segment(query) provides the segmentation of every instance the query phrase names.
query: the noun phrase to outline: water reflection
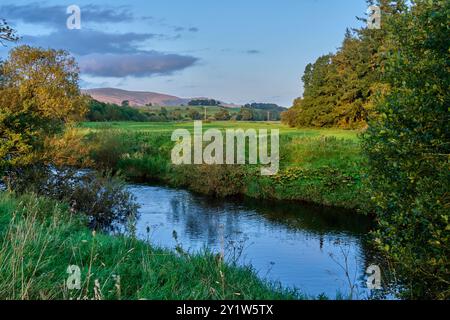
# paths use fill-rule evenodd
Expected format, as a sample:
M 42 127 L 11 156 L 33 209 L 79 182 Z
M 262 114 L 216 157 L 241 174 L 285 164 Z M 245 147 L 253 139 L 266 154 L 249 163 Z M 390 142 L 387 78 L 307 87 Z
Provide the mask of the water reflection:
M 206 247 L 215 252 L 227 251 L 229 259 L 236 259 L 240 263 L 251 264 L 261 276 L 281 283 L 287 286 L 295 286 L 310 295 L 317 295 L 324 293 L 333 298 L 340 292 L 345 295 L 349 293 L 351 285 L 355 285 L 360 298 L 367 297 L 364 272 L 368 263 L 369 252 L 365 249 L 363 240 L 370 227 L 370 222 L 367 218 L 335 209 L 329 209 L 295 203 L 287 204 L 245 200 L 238 201 L 213 199 L 193 194 L 187 191 L 160 187 L 134 185 L 129 188 L 135 195 L 141 207 L 137 230 L 140 237 L 150 239 L 154 244 L 165 247 L 174 248 L 178 241 L 185 250 L 196 251 Z M 174 230 L 177 235 L 177 242 L 173 236 Z

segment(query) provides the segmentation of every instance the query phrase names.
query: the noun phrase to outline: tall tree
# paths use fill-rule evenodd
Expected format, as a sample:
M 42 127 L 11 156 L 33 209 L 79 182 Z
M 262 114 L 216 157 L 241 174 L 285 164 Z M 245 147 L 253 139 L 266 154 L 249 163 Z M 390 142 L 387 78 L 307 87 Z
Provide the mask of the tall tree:
M 376 103 L 377 116 L 372 118 L 364 140 L 364 149 L 369 161 L 369 180 L 377 210 L 379 224 L 377 242 L 394 261 L 404 283 L 408 298 L 450 299 L 450 219 L 449 214 L 450 202 L 449 185 L 450 129 L 449 124 L 450 88 L 450 58 L 449 51 L 450 45 L 448 17 L 450 13 L 450 2 L 443 0 L 416 0 L 410 8 L 399 0 L 393 8 L 404 11 L 383 25 L 387 33 L 386 50 L 387 59 L 385 64 L 383 78 L 389 87 L 389 92 Z
M 324 127 L 336 126 L 348 128 L 361 127 L 366 125 L 367 117 L 374 111 L 373 102 L 377 93 L 386 91 L 386 86 L 380 82 L 384 62 L 386 58 L 384 40 L 387 34 L 387 29 L 373 30 L 365 27 L 359 29 L 347 30 L 342 45 L 335 54 L 329 54 L 318 58 L 315 63 L 307 65 L 302 79 L 304 86 L 303 98 L 295 100 L 292 110 L 284 119 L 290 119 L 290 125 Z M 380 6 L 383 12 L 382 23 L 388 23 L 390 17 L 404 10 L 400 4 L 385 0 L 379 1 L 368 1 L 368 5 L 375 4 Z M 366 18 L 358 18 L 364 22 L 367 22 Z
M 80 119 L 86 110 L 86 99 L 81 95 L 78 85 L 78 68 L 74 59 L 65 51 L 47 50 L 25 46 L 21 46 L 11 50 L 8 59 L 1 67 L 1 72 L 3 76 L 3 82 L 0 88 L 0 156 L 0 168 L 27 165 L 37 160 L 43 156 L 42 152 L 43 142 L 46 136 L 59 132 L 65 124 L 74 120 Z

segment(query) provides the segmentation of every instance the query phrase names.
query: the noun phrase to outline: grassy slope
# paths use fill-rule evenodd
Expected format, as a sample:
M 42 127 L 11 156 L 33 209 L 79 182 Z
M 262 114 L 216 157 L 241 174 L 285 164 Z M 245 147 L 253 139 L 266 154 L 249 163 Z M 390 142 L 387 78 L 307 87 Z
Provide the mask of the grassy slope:
M 177 254 L 167 250 L 156 249 L 144 242 L 130 238 L 92 233 L 78 216 L 70 216 L 65 205 L 33 196 L 24 196 L 17 198 L 4 192 L 0 196 L 0 299 L 195 299 L 292 299 L 301 297 L 291 291 L 287 291 L 259 280 L 252 270 L 225 265 L 218 257 L 207 253 L 200 255 L 189 255 L 181 251 Z M 81 269 L 82 282 L 80 290 L 68 291 L 64 285 L 68 275 L 65 271 L 69 265 L 78 265 Z M 94 288 L 97 281 L 97 289 Z
M 80 129 L 84 133 L 102 133 L 110 137 L 103 140 L 103 149 L 116 148 L 116 152 L 127 155 L 117 162 L 116 169 L 121 169 L 129 178 L 143 181 L 158 179 L 175 186 L 182 186 L 198 192 L 220 196 L 240 194 L 256 198 L 305 201 L 326 205 L 354 209 L 366 209 L 367 197 L 364 193 L 361 178 L 363 174 L 364 160 L 361 155 L 357 131 L 333 129 L 293 129 L 276 122 L 271 123 L 255 122 L 215 122 L 203 124 L 203 129 L 216 128 L 225 129 L 229 128 L 280 129 L 281 136 L 280 143 L 281 162 L 279 175 L 271 177 L 262 177 L 257 167 L 247 166 L 189 166 L 173 167 L 170 163 L 170 151 L 174 144 L 169 139 L 173 130 L 180 128 L 193 129 L 193 123 L 136 123 L 113 122 L 109 123 L 84 123 Z M 103 150 L 103 154 L 109 151 Z

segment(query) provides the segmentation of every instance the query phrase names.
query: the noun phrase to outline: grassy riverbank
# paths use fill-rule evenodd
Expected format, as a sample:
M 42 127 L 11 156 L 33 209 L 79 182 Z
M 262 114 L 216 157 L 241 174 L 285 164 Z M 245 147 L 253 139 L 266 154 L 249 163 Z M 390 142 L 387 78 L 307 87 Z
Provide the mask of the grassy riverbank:
M 359 140 L 357 131 L 333 129 L 292 129 L 279 123 L 243 122 L 219 122 L 205 123 L 202 129 L 217 128 L 223 130 L 229 128 L 280 129 L 280 171 L 276 176 L 262 177 L 258 167 L 249 165 L 191 165 L 175 166 L 171 164 L 170 155 L 173 143 L 170 139 L 172 131 L 183 127 L 193 132 L 193 123 L 134 123 L 115 122 L 111 123 L 83 123 L 76 133 L 83 136 L 83 140 L 76 140 L 71 135 L 70 141 L 65 144 L 69 149 L 73 149 L 77 159 L 71 161 L 108 169 L 119 170 L 130 180 L 145 182 L 157 180 L 175 187 L 185 187 L 193 191 L 220 197 L 235 195 L 243 195 L 258 199 L 304 201 L 329 206 L 360 210 L 367 210 L 367 199 L 362 182 L 364 159 L 361 154 Z M 86 163 L 85 158 L 90 158 L 90 165 Z M 64 153 L 64 148 L 60 148 L 58 153 Z M 64 156 L 62 162 L 68 159 Z
M 175 252 L 154 248 L 149 244 L 130 237 L 114 236 L 91 232 L 85 225 L 85 221 L 77 214 L 71 214 L 67 205 L 30 195 L 17 197 L 2 191 L 0 198 L 0 299 L 185 299 L 289 299 L 302 298 L 297 294 L 260 280 L 251 269 L 234 267 L 223 263 L 220 257 L 207 253 L 196 255 L 187 254 L 180 249 Z M 69 276 L 66 272 L 69 265 L 78 265 L 81 270 L 81 290 L 68 291 L 65 283 Z

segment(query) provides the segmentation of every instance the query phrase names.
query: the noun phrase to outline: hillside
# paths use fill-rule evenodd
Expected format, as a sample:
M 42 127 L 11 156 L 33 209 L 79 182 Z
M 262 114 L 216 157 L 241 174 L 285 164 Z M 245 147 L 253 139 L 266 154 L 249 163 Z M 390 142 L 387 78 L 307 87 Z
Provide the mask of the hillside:
M 98 88 L 94 89 L 81 90 L 82 92 L 89 95 L 96 100 L 101 102 L 121 105 L 122 101 L 128 100 L 130 106 L 143 106 L 150 103 L 154 105 L 167 106 L 178 106 L 183 104 L 187 104 L 191 99 L 185 99 L 174 96 L 152 92 L 130 91 L 112 88 Z

